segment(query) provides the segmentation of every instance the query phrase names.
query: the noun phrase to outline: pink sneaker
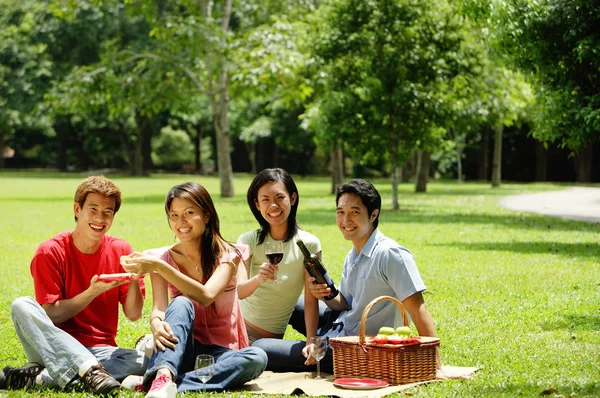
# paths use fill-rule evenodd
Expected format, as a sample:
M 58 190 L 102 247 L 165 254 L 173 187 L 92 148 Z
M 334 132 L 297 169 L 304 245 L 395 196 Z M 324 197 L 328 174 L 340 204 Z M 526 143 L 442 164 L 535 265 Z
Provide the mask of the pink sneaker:
M 175 398 L 177 390 L 176 386 L 168 375 L 164 374 L 159 376 L 154 380 L 148 393 L 145 398 Z

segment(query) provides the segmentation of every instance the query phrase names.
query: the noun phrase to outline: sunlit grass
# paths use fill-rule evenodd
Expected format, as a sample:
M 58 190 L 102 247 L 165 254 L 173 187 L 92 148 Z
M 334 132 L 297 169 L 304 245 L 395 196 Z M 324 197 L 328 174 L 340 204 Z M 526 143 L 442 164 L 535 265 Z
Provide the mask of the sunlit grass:
M 391 209 L 391 184 L 385 180 L 375 180 L 384 202 L 380 225 L 382 232 L 409 248 L 414 255 L 428 289 L 425 297 L 442 341 L 442 357 L 445 364 L 481 367 L 474 380 L 431 383 L 409 391 L 421 397 L 538 396 L 545 390 L 554 389 L 564 397 L 574 393 L 579 397 L 600 396 L 600 225 L 510 211 L 497 206 L 498 199 L 508 195 L 554 190 L 563 187 L 549 184 L 504 184 L 500 189 L 492 189 L 489 184 L 473 183 L 431 182 L 427 194 L 414 194 L 412 185 L 402 184 L 399 191 L 400 211 Z M 0 332 L 3 338 L 0 365 L 19 366 L 26 361 L 10 319 L 10 304 L 17 296 L 33 294 L 29 262 L 38 244 L 56 233 L 73 228 L 72 195 L 82 176 L 0 173 L 0 269 L 1 273 Z M 173 240 L 163 209 L 163 197 L 171 186 L 191 179 L 204 184 L 213 195 L 221 220 L 222 233 L 234 242 L 241 233 L 257 227 L 246 202 L 245 192 L 251 180 L 251 176 L 235 176 L 235 198 L 219 198 L 219 181 L 213 177 L 176 175 L 145 178 L 114 177 L 124 194 L 123 207 L 116 217 L 110 234 L 126 239 L 138 250 L 170 244 Z M 299 221 L 302 227 L 320 238 L 324 249 L 324 260 L 335 280 L 339 281 L 344 256 L 352 246 L 342 238 L 335 224 L 335 205 L 328 178 L 296 178 L 300 193 Z M 148 331 L 147 318 L 134 324 L 122 317 L 118 340 L 121 346 L 132 347 L 137 337 Z M 66 394 L 36 391 L 33 396 L 61 396 Z M 21 396 L 22 392 L 1 391 L 2 396 Z M 149 313 L 151 300 L 146 300 L 145 313 Z

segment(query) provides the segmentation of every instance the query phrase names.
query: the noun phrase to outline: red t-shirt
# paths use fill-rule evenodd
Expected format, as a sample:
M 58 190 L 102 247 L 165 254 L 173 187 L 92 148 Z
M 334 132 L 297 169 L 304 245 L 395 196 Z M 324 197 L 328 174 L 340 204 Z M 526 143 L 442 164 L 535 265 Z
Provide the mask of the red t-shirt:
M 237 294 L 237 276 L 233 275 L 225 290 L 218 294 L 213 303 L 206 307 L 193 300 L 192 301 L 195 311 L 194 338 L 203 344 L 210 345 L 215 345 L 235 350 L 241 349 L 249 346 L 249 341 Z M 169 246 L 149 251 L 152 255 L 156 255 L 179 271 L 178 266 L 169 253 Z M 183 294 L 177 288 L 169 283 L 168 287 L 171 300 Z M 237 247 L 243 259 L 247 259 L 249 255 L 249 246 L 237 244 Z M 223 256 L 220 261 L 223 263 L 232 261 L 236 254 L 232 252 Z M 244 266 L 241 261 L 239 266 Z
M 94 254 L 84 254 L 77 249 L 73 242 L 71 232 L 67 231 L 57 235 L 41 244 L 35 254 L 30 267 L 34 282 L 35 293 L 37 302 L 41 305 L 75 297 L 89 287 L 92 276 L 104 273 L 120 273 L 125 272 L 120 263 L 120 256 L 132 254 L 132 249 L 130 244 L 123 240 L 105 235 L 102 239 L 100 247 Z M 125 283 L 98 296 L 87 306 L 72 318 L 57 326 L 71 335 L 83 345 L 87 347 L 102 346 L 117 346 L 115 339 L 117 331 L 119 311 L 119 303 L 123 304 L 126 300 L 129 284 Z M 145 295 L 145 287 L 142 279 L 139 285 Z

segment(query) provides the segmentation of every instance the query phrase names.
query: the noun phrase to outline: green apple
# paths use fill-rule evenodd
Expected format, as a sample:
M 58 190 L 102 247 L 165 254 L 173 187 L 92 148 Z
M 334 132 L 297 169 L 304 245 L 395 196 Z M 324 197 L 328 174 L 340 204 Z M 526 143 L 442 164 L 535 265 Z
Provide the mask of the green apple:
M 395 329 L 395 334 L 399 335 L 400 336 L 408 336 L 408 337 L 412 336 L 412 330 L 407 326 L 401 326 Z
M 395 333 L 395 331 L 393 327 L 387 327 L 385 326 L 380 328 L 378 334 L 383 335 L 391 335 Z

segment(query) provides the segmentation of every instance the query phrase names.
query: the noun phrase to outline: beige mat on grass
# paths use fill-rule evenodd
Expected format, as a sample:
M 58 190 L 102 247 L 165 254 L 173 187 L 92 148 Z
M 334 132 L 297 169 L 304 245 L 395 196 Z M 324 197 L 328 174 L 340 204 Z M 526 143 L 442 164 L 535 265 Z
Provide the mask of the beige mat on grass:
M 314 378 L 315 372 L 291 373 L 277 373 L 265 371 L 260 377 L 246 384 L 243 388 L 237 391 L 246 391 L 259 394 L 274 394 L 297 395 L 302 394 L 312 396 L 332 396 L 353 398 L 356 397 L 369 397 L 371 398 L 380 397 L 416 386 L 427 382 L 414 383 L 388 387 L 372 390 L 352 390 L 339 388 L 333 385 L 334 375 L 322 374 L 325 379 L 319 380 Z M 443 368 L 446 378 L 471 378 L 478 368 L 472 367 L 464 367 L 444 366 Z M 441 379 L 431 381 L 443 381 Z

